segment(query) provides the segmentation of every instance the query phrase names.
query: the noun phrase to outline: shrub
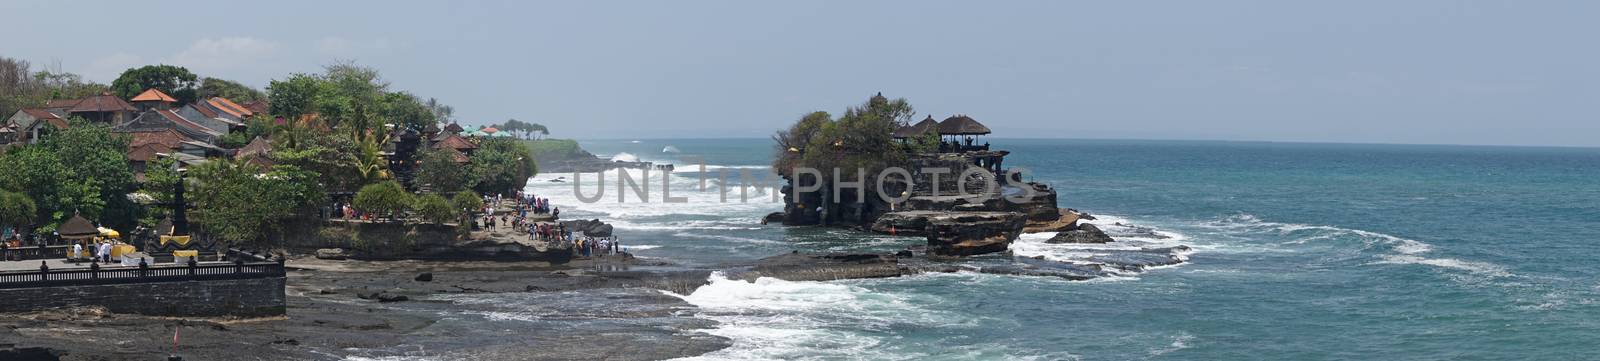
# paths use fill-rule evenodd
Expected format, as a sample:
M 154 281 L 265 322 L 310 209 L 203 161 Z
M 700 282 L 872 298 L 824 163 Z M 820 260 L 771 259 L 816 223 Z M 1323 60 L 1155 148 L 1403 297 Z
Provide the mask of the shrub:
M 416 214 L 425 221 L 437 224 L 443 224 L 454 219 L 456 212 L 448 200 L 437 194 L 428 194 L 417 198 L 413 208 Z
M 352 204 L 358 209 L 377 215 L 386 215 L 392 218 L 407 210 L 411 204 L 411 195 L 405 191 L 401 185 L 393 180 L 389 180 L 364 186 L 357 192 Z

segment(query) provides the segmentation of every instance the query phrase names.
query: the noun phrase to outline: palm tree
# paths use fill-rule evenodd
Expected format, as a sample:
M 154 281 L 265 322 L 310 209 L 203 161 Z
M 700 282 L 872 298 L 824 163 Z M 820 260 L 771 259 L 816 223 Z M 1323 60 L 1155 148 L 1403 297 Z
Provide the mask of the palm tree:
M 389 141 L 387 132 L 378 132 L 375 136 L 362 139 L 359 144 L 358 153 L 350 156 L 351 165 L 357 170 L 357 175 L 362 185 L 371 184 L 390 177 L 385 168 L 387 162 L 381 153 L 380 144 L 384 144 Z

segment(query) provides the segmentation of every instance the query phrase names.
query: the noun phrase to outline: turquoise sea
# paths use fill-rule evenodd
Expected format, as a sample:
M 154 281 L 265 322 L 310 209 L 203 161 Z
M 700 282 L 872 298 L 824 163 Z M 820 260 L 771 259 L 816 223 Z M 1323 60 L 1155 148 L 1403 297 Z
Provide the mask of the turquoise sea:
M 1095 214 L 1112 235 L 1132 245 L 1187 245 L 1193 248 L 1185 264 L 1085 281 L 963 273 L 833 282 L 733 281 L 719 279 L 683 298 L 700 308 L 697 316 L 718 322 L 709 332 L 734 339 L 734 346 L 701 359 L 1000 359 L 1083 360 L 1354 359 L 1416 360 L 1501 359 L 1556 360 L 1593 359 L 1600 347 L 1600 177 L 1600 149 L 1170 141 L 990 139 L 996 148 L 1013 151 L 1006 165 L 1031 169 L 1035 179 L 1058 187 L 1061 204 Z M 577 203 L 571 183 L 548 180 L 573 174 L 542 174 L 528 188 L 555 201 L 566 218 L 603 218 L 617 225 L 626 246 L 639 256 L 668 259 L 685 268 L 706 267 L 793 251 L 891 251 L 922 242 L 919 238 L 878 236 L 838 230 L 757 225 L 759 217 L 782 206 L 769 201 L 738 203 L 736 187 L 729 203 L 719 202 L 716 179 L 701 193 L 690 158 L 704 158 L 709 172 L 765 171 L 772 152 L 769 140 L 583 140 L 584 148 L 608 158 L 619 154 L 678 165 L 669 187 L 689 203 L 665 204 L 655 192 L 649 203 L 616 201 L 614 180 L 601 203 Z M 1071 261 L 1095 250 L 1043 244 L 1048 234 L 1026 236 L 1012 247 L 1018 255 Z

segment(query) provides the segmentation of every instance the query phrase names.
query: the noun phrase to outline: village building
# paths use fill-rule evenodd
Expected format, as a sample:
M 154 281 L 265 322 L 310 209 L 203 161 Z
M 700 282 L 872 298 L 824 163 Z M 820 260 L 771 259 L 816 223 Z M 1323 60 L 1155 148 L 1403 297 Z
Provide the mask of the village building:
M 176 99 L 163 92 L 158 89 L 151 88 L 146 90 L 138 95 L 129 100 L 139 111 L 160 110 L 165 110 L 170 108 L 172 104 L 177 103 Z
M 32 144 L 36 143 L 45 129 L 66 129 L 69 125 L 68 121 L 60 114 L 48 111 L 44 109 L 34 108 L 30 109 L 22 109 L 11 115 L 0 128 L 0 144 Z
M 111 124 L 118 124 L 133 118 L 138 109 L 127 102 L 109 93 L 84 98 L 78 101 L 66 111 L 67 117 L 79 117 L 93 122 Z

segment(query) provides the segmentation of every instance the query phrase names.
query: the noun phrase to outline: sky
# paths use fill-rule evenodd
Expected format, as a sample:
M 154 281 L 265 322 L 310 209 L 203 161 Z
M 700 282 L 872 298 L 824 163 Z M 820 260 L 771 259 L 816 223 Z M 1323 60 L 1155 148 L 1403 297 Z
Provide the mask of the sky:
M 876 93 L 909 99 L 921 118 L 966 114 L 988 125 L 997 137 L 1170 139 L 1441 144 L 1600 146 L 1600 20 L 1600 1 L 814 1 L 502 1 L 423 2 L 413 1 L 34 1 L 0 0 L 0 54 L 107 83 L 128 67 L 160 63 L 183 66 L 200 75 L 235 80 L 258 88 L 294 72 L 316 73 L 325 65 L 347 60 L 378 69 L 393 87 L 451 104 L 462 124 L 477 125 L 516 119 L 548 125 L 553 136 L 585 139 L 765 137 L 814 109 L 839 113 Z

